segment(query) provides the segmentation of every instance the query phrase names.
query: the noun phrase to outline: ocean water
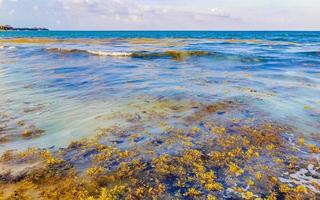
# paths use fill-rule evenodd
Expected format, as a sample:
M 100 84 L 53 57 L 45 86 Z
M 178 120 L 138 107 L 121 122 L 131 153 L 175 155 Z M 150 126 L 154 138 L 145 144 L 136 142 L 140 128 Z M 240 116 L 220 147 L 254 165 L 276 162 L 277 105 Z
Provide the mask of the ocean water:
M 291 123 L 306 135 L 318 132 L 320 124 L 320 48 L 320 32 L 314 32 L 169 32 L 64 32 L 48 31 L 26 32 L 0 32 L 1 42 L 0 54 L 1 58 L 1 112 L 10 115 L 2 120 L 2 126 L 7 126 L 5 135 L 14 138 L 12 142 L 1 144 L 0 149 L 2 151 L 12 148 L 25 148 L 36 144 L 44 147 L 65 145 L 72 140 L 86 136 L 98 128 L 109 122 L 94 122 L 95 117 L 109 112 L 119 106 L 141 96 L 152 98 L 181 96 L 203 102 L 212 102 L 224 99 L 237 97 L 251 99 L 261 111 L 268 113 L 275 119 Z M 14 124 L 21 119 L 46 131 L 44 136 L 31 140 L 21 140 L 15 136 L 21 132 Z M 184 55 L 182 54 L 193 51 L 196 55 Z M 181 54 L 174 56 L 174 51 Z
M 77 31 L 55 31 L 19 32 L 0 32 L 0 153 L 11 149 L 24 150 L 30 147 L 57 149 L 66 147 L 73 141 L 92 137 L 97 131 L 116 126 L 125 127 L 138 134 L 133 143 L 111 135 L 105 142 L 116 144 L 121 150 L 132 146 L 142 146 L 153 140 L 163 133 L 159 127 L 162 122 L 184 129 L 194 126 L 202 127 L 202 120 L 208 121 L 212 120 L 227 127 L 230 121 L 251 121 L 256 126 L 266 123 L 275 123 L 291 127 L 283 135 L 288 138 L 288 143 L 302 136 L 306 143 L 320 146 L 320 32 L 219 32 L 197 31 L 116 31 L 105 32 Z M 200 120 L 196 119 L 185 120 L 190 115 L 204 116 L 196 110 L 202 106 L 220 102 L 231 102 L 231 109 L 221 109 L 213 115 Z M 157 154 L 167 153 L 174 154 L 185 147 L 177 145 L 157 149 Z M 142 127 L 147 134 L 141 132 L 134 126 Z M 206 139 L 197 137 L 195 143 Z M 306 153 L 301 157 L 308 157 L 312 154 Z

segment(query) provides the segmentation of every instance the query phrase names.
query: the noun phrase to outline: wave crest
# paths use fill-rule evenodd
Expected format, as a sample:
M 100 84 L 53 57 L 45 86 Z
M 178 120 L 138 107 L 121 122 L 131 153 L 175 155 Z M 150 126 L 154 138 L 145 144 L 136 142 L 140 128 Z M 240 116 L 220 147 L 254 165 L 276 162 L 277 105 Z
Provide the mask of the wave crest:
M 54 48 L 50 48 L 45 50 L 56 53 L 65 54 L 74 54 L 79 53 L 92 55 L 99 56 L 123 57 L 142 58 L 147 59 L 147 58 L 151 59 L 154 58 L 169 57 L 176 60 L 181 60 L 191 56 L 206 56 L 215 54 L 213 53 L 212 53 L 204 51 L 177 51 L 173 50 L 161 52 L 143 52 L 145 51 L 139 52 L 114 52 L 100 51 L 90 50 L 72 49 Z
M 98 51 L 90 50 L 72 49 L 54 48 L 47 48 L 49 49 L 45 49 L 49 52 L 51 52 L 63 54 L 73 54 L 80 53 L 93 55 L 100 56 L 131 56 L 132 54 L 133 53 L 125 52 L 112 52 Z
M 0 49 L 15 49 L 17 47 L 13 46 L 0 46 Z
M 125 52 L 109 52 L 99 51 L 87 50 L 87 52 L 94 55 L 103 56 L 115 56 L 115 57 L 119 56 L 119 57 L 123 56 L 125 57 L 133 55 L 131 54 L 133 53 Z

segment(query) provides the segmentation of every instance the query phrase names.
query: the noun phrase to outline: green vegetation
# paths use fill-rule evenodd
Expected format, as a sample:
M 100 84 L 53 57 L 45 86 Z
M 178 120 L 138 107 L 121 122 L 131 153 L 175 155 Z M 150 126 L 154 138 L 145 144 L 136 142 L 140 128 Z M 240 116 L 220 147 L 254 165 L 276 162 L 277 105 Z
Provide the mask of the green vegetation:
M 36 30 L 38 31 L 43 30 L 47 30 L 49 29 L 40 27 L 28 28 L 16 28 L 9 25 L 0 25 L 0 31 L 5 31 L 14 30 L 25 31 L 29 31 L 27 30 L 31 31 Z

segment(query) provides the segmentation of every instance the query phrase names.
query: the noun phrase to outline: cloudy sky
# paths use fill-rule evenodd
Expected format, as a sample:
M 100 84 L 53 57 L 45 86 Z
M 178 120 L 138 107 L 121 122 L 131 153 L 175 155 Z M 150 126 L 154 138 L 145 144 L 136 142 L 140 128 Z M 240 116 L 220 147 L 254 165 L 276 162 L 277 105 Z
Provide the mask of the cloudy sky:
M 187 29 L 190 30 L 296 30 L 320 30 L 320 0 L 0 0 L 0 24 L 9 24 L 18 27 L 43 26 L 51 29 L 66 30 L 178 30 Z

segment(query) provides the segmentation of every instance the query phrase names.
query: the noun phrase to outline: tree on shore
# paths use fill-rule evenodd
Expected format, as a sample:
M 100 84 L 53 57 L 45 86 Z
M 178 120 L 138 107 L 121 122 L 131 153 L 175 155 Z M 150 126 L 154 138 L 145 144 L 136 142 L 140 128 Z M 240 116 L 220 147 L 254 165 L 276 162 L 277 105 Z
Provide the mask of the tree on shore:
M 0 30 L 13 30 L 13 27 L 9 25 L 0 25 Z

